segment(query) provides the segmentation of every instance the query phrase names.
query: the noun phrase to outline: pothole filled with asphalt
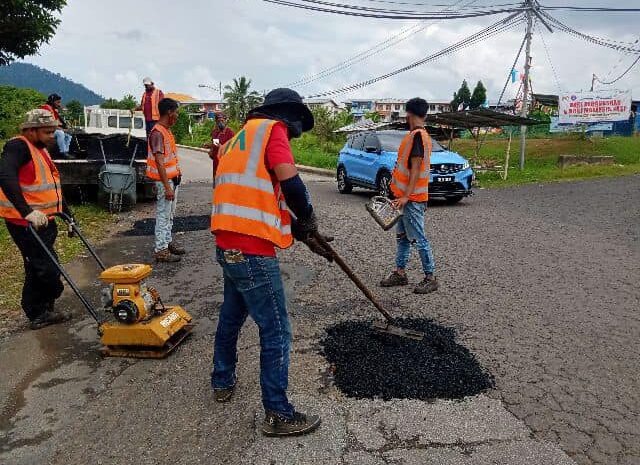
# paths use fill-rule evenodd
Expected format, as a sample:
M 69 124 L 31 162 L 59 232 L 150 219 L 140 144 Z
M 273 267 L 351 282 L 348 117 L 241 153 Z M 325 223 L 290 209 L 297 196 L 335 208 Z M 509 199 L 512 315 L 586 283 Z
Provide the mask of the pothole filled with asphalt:
M 455 341 L 455 329 L 439 325 L 428 319 L 397 319 L 398 326 L 425 332 L 424 340 L 418 341 L 375 332 L 368 321 L 349 321 L 338 324 L 327 330 L 327 335 L 322 341 L 323 352 L 329 363 L 336 387 L 346 395 L 353 398 L 412 399 L 428 400 L 439 399 L 458 399 L 478 394 L 494 386 L 494 378 L 483 368 L 469 350 Z
M 208 215 L 191 215 L 189 216 L 178 216 L 174 218 L 174 232 L 184 232 L 206 230 L 210 228 L 211 217 Z M 135 221 L 131 229 L 122 232 L 121 234 L 125 236 L 150 236 L 154 235 L 155 227 L 155 218 L 146 218 Z

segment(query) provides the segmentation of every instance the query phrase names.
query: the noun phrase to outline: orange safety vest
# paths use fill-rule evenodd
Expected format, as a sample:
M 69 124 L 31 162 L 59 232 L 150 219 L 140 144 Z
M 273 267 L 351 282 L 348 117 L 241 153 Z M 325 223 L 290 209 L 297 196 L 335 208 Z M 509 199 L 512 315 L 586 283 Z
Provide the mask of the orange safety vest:
M 150 132 L 157 131 L 162 135 L 164 148 L 164 165 L 167 176 L 167 179 L 173 179 L 181 174 L 175 139 L 171 131 L 160 124 L 156 124 Z M 148 141 L 148 151 L 146 175 L 149 178 L 153 180 L 160 181 L 161 179 L 158 170 L 155 156 L 154 155 L 150 144 Z
M 151 94 L 151 102 L 152 116 L 151 114 L 152 121 L 159 121 L 160 117 L 158 106 L 160 93 L 159 89 L 155 88 L 154 89 Z M 145 103 L 147 98 L 147 93 L 146 91 L 142 94 L 141 105 L 142 109 L 144 110 Z
M 405 136 L 398 151 L 398 157 L 396 165 L 392 175 L 392 180 L 390 186 L 391 190 L 396 198 L 404 196 L 409 184 L 410 176 L 410 171 L 409 160 L 414 138 L 416 134 L 420 134 L 424 148 L 425 157 L 422 159 L 420 173 L 412 194 L 408 197 L 410 201 L 419 202 L 426 202 L 428 199 L 428 190 L 430 167 L 430 159 L 432 148 L 431 138 L 425 128 L 420 128 L 412 131 Z
M 62 196 L 59 173 L 45 148 L 43 152 L 33 145 L 29 140 L 22 136 L 17 136 L 16 139 L 21 139 L 26 143 L 29 149 L 34 167 L 35 177 L 32 183 L 28 183 L 20 179 L 20 186 L 25 200 L 30 207 L 34 210 L 38 210 L 49 216 L 62 211 Z M 24 218 L 7 198 L 1 188 L 0 190 L 0 217 L 7 219 L 13 219 L 20 220 Z
M 274 186 L 265 162 L 265 150 L 276 121 L 265 119 L 250 119 L 236 135 L 219 149 L 219 164 L 216 172 L 212 203 L 211 230 L 214 234 L 218 231 L 228 231 L 264 239 L 283 249 L 291 246 L 293 242 L 291 230 L 291 217 L 279 185 Z

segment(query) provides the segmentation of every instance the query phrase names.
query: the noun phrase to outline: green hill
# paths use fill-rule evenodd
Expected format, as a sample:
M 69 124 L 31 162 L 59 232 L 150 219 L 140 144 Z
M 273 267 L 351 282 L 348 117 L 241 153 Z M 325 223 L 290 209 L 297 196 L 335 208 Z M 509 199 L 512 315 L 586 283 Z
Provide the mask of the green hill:
M 34 89 L 46 95 L 48 95 L 55 92 L 63 97 L 63 103 L 73 100 L 77 100 L 86 105 L 100 104 L 105 98 L 80 84 L 72 81 L 60 75 L 34 65 L 26 63 L 14 63 L 7 66 L 0 66 L 0 85 L 12 85 L 17 87 Z

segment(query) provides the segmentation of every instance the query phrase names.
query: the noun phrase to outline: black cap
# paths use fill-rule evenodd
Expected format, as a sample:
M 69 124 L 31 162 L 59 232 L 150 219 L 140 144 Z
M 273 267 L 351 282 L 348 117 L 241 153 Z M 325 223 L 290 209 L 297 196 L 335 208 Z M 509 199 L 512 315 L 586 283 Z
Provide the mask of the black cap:
M 302 97 L 294 90 L 286 88 L 279 88 L 271 91 L 266 95 L 262 105 L 251 110 L 250 113 L 256 113 L 269 114 L 277 116 L 280 110 L 285 110 L 288 115 L 293 111 L 298 113 L 302 126 L 302 132 L 310 131 L 314 126 L 314 119 L 313 115 L 307 106 L 303 102 Z
M 47 99 L 47 102 L 51 103 L 58 100 L 62 100 L 62 97 L 59 95 L 55 93 L 51 94 L 50 94 Z

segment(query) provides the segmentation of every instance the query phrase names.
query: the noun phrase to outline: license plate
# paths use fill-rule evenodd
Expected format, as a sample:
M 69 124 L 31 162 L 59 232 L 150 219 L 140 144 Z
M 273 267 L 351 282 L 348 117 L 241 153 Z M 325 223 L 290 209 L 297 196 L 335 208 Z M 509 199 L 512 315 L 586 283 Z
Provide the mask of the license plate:
M 441 183 L 447 182 L 451 182 L 455 179 L 454 178 L 453 176 L 441 176 L 435 178 L 435 182 L 443 182 Z

